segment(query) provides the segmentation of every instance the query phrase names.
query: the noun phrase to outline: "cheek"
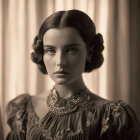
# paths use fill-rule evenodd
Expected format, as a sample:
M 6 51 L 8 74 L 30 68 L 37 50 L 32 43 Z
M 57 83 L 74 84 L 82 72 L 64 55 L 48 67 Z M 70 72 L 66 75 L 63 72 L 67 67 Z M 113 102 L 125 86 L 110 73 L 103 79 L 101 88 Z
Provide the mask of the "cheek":
M 68 66 L 73 66 L 71 68 L 76 70 L 77 71 L 83 71 L 85 68 L 86 59 L 86 55 L 84 53 L 83 55 L 79 55 L 76 57 L 71 58 L 71 61 L 68 62 L 71 62 L 71 65 Z
M 44 54 L 43 60 L 47 70 L 48 74 L 52 72 L 54 64 L 54 63 L 51 58 L 52 57 L 49 57 L 45 55 Z

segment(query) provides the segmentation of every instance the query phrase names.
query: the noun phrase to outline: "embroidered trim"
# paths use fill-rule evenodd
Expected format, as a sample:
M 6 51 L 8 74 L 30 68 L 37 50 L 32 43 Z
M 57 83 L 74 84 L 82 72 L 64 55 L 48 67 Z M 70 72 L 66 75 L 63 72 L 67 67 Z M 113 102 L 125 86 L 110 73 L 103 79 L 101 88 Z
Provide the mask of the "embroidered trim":
M 107 109 L 109 109 L 110 107 L 111 112 L 107 118 L 103 118 L 102 123 L 102 130 L 105 131 L 108 129 L 111 124 L 113 120 L 111 119 L 115 119 L 119 117 L 120 115 L 120 107 L 124 107 L 128 105 L 120 100 L 119 101 L 114 103 L 115 102 L 112 102 L 108 104 L 107 105 Z

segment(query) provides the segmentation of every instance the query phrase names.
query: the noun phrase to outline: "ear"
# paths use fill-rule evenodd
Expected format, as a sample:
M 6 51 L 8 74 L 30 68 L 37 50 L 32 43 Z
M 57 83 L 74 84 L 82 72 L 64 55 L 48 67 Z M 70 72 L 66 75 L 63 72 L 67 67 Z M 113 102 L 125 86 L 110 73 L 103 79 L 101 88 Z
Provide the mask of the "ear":
M 90 63 L 91 59 L 91 58 L 93 54 L 93 46 L 91 46 L 87 48 L 87 61 L 89 61 Z

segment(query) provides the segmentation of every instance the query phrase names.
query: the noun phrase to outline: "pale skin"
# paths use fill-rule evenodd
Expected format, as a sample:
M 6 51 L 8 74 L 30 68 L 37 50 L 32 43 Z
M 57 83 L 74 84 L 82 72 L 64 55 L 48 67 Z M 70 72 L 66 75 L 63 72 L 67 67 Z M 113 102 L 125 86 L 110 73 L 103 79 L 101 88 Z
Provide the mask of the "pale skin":
M 60 97 L 65 99 L 81 91 L 86 88 L 86 86 L 83 80 L 82 73 L 84 72 L 86 60 L 88 60 L 88 55 L 86 45 L 76 29 L 69 27 L 64 27 L 66 28 L 58 29 L 49 29 L 44 35 L 43 40 L 44 50 L 44 54 L 43 58 L 48 74 L 55 83 L 55 87 L 58 92 Z M 34 109 L 40 120 L 43 118 L 48 111 L 48 108 L 46 102 L 47 95 L 48 91 L 45 92 L 39 95 L 32 98 L 32 102 Z M 55 74 L 56 71 L 60 71 L 61 70 L 67 72 L 67 74 Z

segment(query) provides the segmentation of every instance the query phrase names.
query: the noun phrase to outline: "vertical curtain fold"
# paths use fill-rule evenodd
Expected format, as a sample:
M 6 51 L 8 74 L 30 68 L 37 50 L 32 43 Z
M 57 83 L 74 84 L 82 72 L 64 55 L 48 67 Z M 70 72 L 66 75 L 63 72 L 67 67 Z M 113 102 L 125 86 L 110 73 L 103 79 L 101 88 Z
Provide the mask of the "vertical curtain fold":
M 117 99 L 121 98 L 124 100 L 128 101 L 128 97 L 127 97 L 129 93 L 128 84 L 129 86 L 129 67 L 128 69 L 129 61 L 129 49 L 128 38 L 129 40 L 128 34 L 129 30 L 128 29 L 128 14 L 127 16 L 128 8 L 127 10 L 128 1 L 124 0 L 125 1 L 118 0 L 120 1 L 110 1 L 109 6 L 109 11 L 108 32 L 108 56 L 107 60 L 108 64 L 108 73 L 107 77 L 109 78 L 108 83 L 108 94 L 109 92 L 108 97 L 111 97 Z
M 2 81 L 3 77 L 2 73 L 3 71 L 2 67 L 3 65 L 3 54 L 1 50 L 3 49 L 2 45 L 3 47 L 3 40 L 2 42 L 3 38 L 3 35 L 2 37 L 3 33 L 3 29 L 2 31 L 3 23 L 4 22 L 0 22 L 0 68 L 1 70 L 0 71 L 0 136 L 3 140 L 3 125 L 2 121 L 3 123 L 3 118 L 4 118 L 2 113 L 1 112 L 5 112 L 3 111 L 4 109 L 2 108 L 4 108 L 2 100 L 1 100 L 3 97 L 2 90 L 3 92 L 3 85 Z M 3 15 L 2 17 L 3 13 L 3 6 L 2 8 L 3 3 L 4 2 L 0 1 L 0 21 L 3 21 Z
M 130 46 L 129 47 L 130 63 L 129 67 L 130 71 L 130 80 L 129 87 L 130 92 L 129 97 L 129 102 L 132 106 L 136 112 L 139 119 L 140 121 L 140 108 L 139 110 L 140 102 L 140 19 L 139 15 L 140 11 L 140 2 L 139 0 L 135 0 L 133 1 L 129 1 L 129 13 L 128 11 L 129 17 L 129 32 L 130 30 L 129 37 L 129 42 Z

